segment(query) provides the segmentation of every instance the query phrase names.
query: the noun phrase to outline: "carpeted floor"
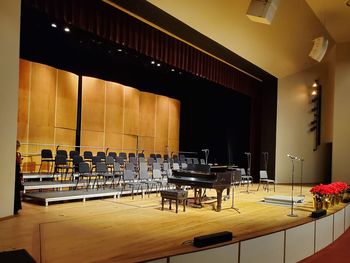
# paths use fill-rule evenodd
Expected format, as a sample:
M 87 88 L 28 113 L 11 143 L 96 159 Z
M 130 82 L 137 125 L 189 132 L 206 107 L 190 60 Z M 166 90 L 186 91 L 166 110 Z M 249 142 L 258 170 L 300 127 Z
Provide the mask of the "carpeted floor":
M 325 248 L 321 250 L 315 254 L 299 262 L 300 263 L 334 263 L 338 263 L 350 262 L 350 228 L 347 228 L 349 229 L 334 242 Z

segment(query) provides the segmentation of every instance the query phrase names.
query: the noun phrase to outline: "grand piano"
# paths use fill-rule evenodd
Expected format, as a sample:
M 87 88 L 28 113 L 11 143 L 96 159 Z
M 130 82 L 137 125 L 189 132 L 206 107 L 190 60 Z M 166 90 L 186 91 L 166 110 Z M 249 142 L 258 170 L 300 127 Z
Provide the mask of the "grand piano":
M 216 210 L 217 212 L 221 211 L 222 193 L 224 189 L 230 188 L 232 180 L 232 172 L 227 170 L 226 166 L 215 167 L 211 167 L 208 165 L 195 164 L 191 165 L 188 165 L 187 169 L 182 170 L 174 171 L 172 176 L 168 177 L 168 183 L 175 184 L 178 189 L 182 186 L 190 186 L 194 188 L 195 200 L 195 204 L 201 205 L 201 201 L 202 189 L 208 188 L 215 189 L 217 194 L 217 205 Z

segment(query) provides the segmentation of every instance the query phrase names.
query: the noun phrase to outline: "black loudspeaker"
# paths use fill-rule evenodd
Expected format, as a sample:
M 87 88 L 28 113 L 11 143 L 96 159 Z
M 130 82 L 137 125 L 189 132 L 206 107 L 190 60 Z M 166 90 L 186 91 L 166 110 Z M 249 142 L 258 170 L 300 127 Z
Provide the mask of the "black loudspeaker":
M 215 244 L 232 240 L 233 236 L 232 232 L 226 231 L 222 232 L 220 232 L 208 235 L 194 237 L 193 241 L 193 245 L 196 247 L 203 247 Z

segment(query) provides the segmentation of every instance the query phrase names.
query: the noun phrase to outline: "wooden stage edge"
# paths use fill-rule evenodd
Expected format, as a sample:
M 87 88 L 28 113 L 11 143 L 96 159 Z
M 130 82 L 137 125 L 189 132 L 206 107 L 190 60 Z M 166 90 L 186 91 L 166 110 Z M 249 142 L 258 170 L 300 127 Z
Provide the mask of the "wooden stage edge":
M 60 203 L 45 207 L 29 203 L 23 203 L 23 209 L 18 216 L 13 217 L 0 221 L 0 251 L 24 248 L 39 262 L 140 262 L 194 252 L 230 244 L 269 234 L 314 221 L 310 216 L 313 209 L 312 196 L 309 192 L 310 187 L 303 187 L 304 203 L 298 204 L 294 207 L 294 212 L 298 217 L 288 217 L 291 210 L 290 206 L 267 204 L 260 202 L 264 197 L 276 195 L 291 195 L 291 185 L 276 185 L 276 192 L 256 191 L 257 185 L 250 186 L 251 193 L 247 194 L 244 187 L 235 188 L 235 207 L 239 209 L 239 213 L 231 207 L 232 203 L 231 199 L 222 202 L 222 212 L 215 212 L 213 203 L 206 204 L 201 208 L 193 208 L 190 201 L 184 213 L 181 208 L 176 215 L 175 209 L 169 210 L 167 205 L 161 210 L 161 197 L 153 193 L 150 197 L 137 195 L 133 199 L 129 196 L 124 196 L 118 199 L 109 198 L 93 200 L 86 202 L 77 201 Z M 231 241 L 204 248 L 196 248 L 190 244 L 194 237 L 223 231 L 231 231 L 235 238 Z M 328 215 L 344 208 L 347 204 L 338 204 L 328 210 Z M 216 196 L 215 191 L 207 189 L 207 196 Z M 294 186 L 294 196 L 299 195 L 299 188 Z M 189 195 L 194 195 L 190 190 Z

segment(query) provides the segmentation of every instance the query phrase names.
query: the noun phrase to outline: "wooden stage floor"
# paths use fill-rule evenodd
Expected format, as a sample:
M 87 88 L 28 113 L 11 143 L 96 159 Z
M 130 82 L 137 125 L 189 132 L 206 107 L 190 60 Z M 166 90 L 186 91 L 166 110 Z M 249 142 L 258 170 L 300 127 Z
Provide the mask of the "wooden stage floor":
M 136 196 L 133 201 L 129 195 L 118 199 L 113 198 L 73 202 L 59 203 L 46 207 L 30 203 L 22 203 L 23 209 L 18 216 L 5 219 L 0 221 L 0 251 L 24 248 L 39 262 L 131 262 L 148 260 L 200 250 L 187 242 L 197 236 L 223 231 L 232 231 L 235 237 L 232 242 L 247 239 L 311 221 L 310 215 L 312 211 L 312 197 L 309 192 L 309 187 L 303 187 L 303 192 L 306 196 L 305 202 L 296 206 L 294 211 L 299 217 L 288 217 L 291 207 L 260 203 L 264 197 L 274 195 L 291 195 L 291 186 L 285 185 L 276 185 L 276 192 L 266 192 L 262 190 L 250 194 L 242 193 L 246 188 L 242 187 L 235 188 L 235 207 L 239 208 L 240 214 L 231 208 L 231 199 L 223 202 L 223 208 L 221 212 L 214 212 L 212 204 L 207 204 L 202 208 L 194 208 L 189 204 L 185 212 L 180 207 L 178 215 L 174 210 L 168 210 L 168 205 L 161 211 L 160 197 L 153 194 L 149 197 Z M 340 204 L 330 209 L 327 213 L 332 213 L 344 206 Z M 299 194 L 300 187 L 294 187 L 294 195 Z M 215 191 L 209 191 L 207 196 L 215 196 Z M 249 188 L 256 190 L 256 184 Z

